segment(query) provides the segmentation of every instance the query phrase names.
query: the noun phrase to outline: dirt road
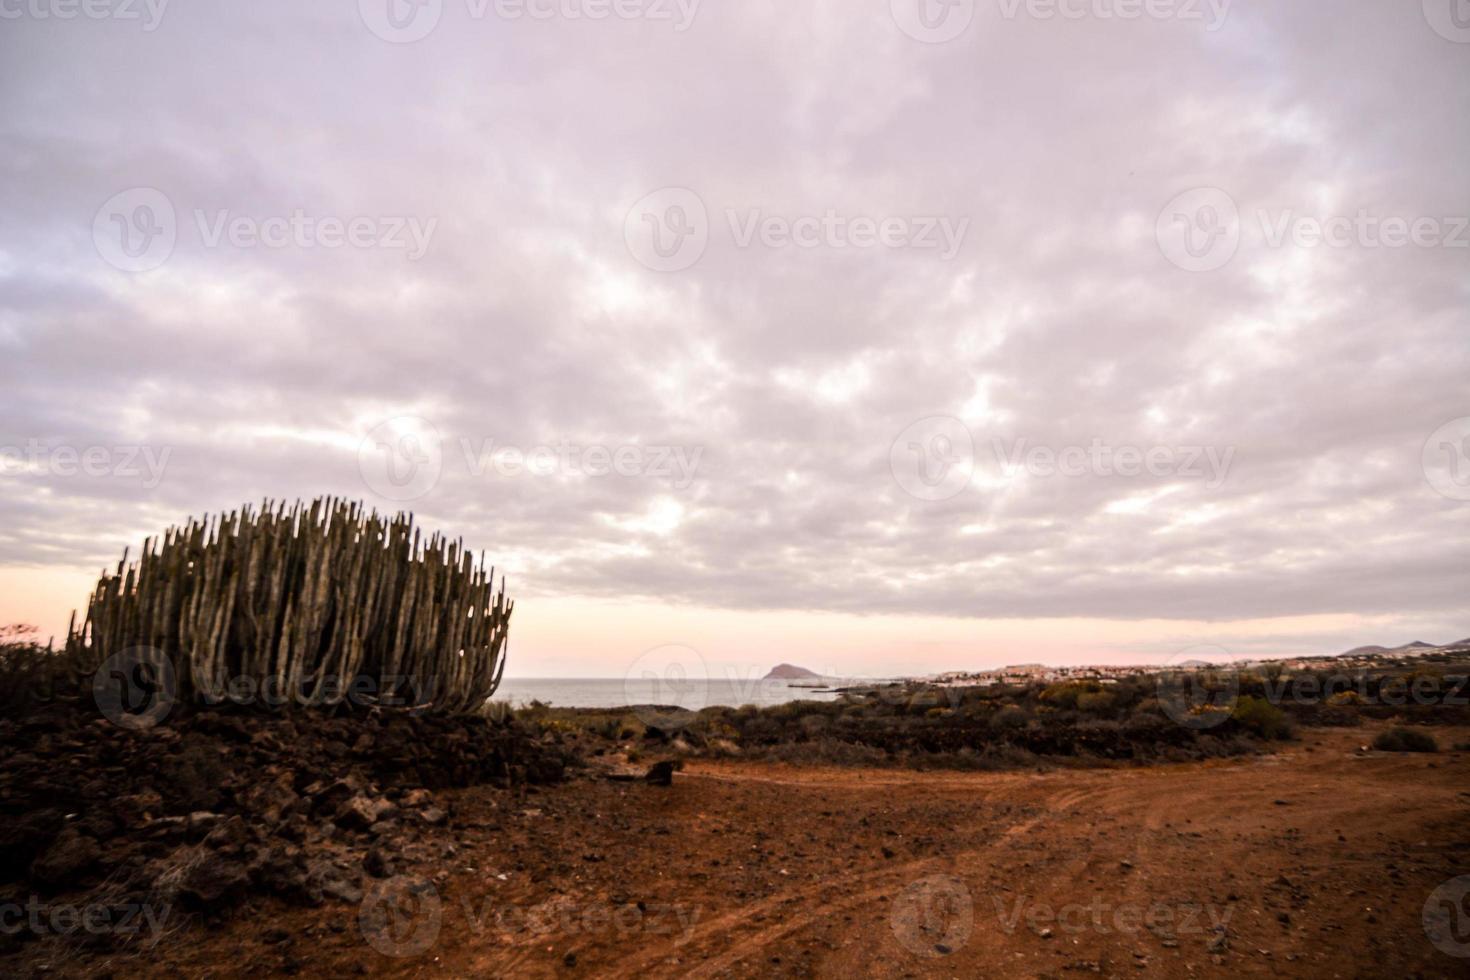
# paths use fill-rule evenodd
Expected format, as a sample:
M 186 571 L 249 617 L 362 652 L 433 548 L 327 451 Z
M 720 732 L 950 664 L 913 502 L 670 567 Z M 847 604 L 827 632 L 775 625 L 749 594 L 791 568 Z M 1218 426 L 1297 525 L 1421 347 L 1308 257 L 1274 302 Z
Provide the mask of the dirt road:
M 1425 932 L 1422 910 L 1437 886 L 1470 871 L 1470 752 L 1398 756 L 1356 751 L 1377 729 L 1313 730 L 1272 756 L 1141 769 L 972 774 L 785 767 L 739 762 L 692 762 L 670 788 L 589 779 L 517 799 L 487 788 L 457 793 L 453 831 L 394 857 L 396 873 L 357 908 L 340 904 L 311 911 L 270 903 L 243 910 L 208 934 L 166 943 L 147 961 L 114 961 L 117 975 L 245 976 L 282 968 L 304 975 L 479 976 L 911 977 L 1108 975 L 1182 977 L 1286 974 L 1317 977 L 1470 976 L 1470 928 L 1470 906 L 1461 906 L 1437 946 Z M 398 912 L 383 919 L 383 896 L 398 896 Z M 1438 731 L 1442 743 L 1470 740 L 1470 733 Z

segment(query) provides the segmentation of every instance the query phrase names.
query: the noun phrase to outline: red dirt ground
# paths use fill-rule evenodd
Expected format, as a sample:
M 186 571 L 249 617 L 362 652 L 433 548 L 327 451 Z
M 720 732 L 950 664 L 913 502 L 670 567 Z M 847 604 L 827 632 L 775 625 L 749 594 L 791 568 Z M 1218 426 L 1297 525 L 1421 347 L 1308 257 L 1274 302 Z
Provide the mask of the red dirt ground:
M 1454 958 L 1430 941 L 1420 916 L 1434 888 L 1470 870 L 1470 753 L 1443 751 L 1435 755 L 1359 753 L 1379 727 L 1350 729 L 1311 730 L 1273 755 L 1137 769 L 996 773 L 946 773 L 794 767 L 734 761 L 692 761 L 669 788 L 585 778 L 519 798 L 486 787 L 452 793 L 453 829 L 396 857 L 399 873 L 433 882 L 380 929 L 374 892 L 363 905 L 305 909 L 263 900 L 212 926 L 176 934 L 142 956 L 52 962 L 59 973 L 242 978 L 285 970 L 304 977 L 643 976 L 744 977 L 1065 977 L 1083 973 L 1177 978 L 1290 975 L 1320 977 L 1470 977 L 1470 958 Z M 1470 957 L 1469 917 L 1446 943 Z M 1470 740 L 1470 732 L 1437 729 L 1441 745 Z

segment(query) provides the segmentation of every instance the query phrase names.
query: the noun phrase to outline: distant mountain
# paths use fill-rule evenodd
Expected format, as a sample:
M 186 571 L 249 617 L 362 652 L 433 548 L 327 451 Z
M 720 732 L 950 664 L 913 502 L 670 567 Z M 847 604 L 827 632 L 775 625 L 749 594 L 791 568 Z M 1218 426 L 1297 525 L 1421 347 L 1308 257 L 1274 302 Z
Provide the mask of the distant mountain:
M 1470 639 L 1442 645 L 1432 644 L 1417 640 L 1397 647 L 1389 648 L 1378 645 L 1370 645 L 1355 648 L 1339 655 L 1343 657 L 1383 657 L 1387 658 L 1408 657 L 1438 651 L 1455 651 L 1470 647 Z
M 804 667 L 783 663 L 775 667 L 766 675 L 765 679 L 793 680 L 798 679 L 820 679 L 824 676 Z

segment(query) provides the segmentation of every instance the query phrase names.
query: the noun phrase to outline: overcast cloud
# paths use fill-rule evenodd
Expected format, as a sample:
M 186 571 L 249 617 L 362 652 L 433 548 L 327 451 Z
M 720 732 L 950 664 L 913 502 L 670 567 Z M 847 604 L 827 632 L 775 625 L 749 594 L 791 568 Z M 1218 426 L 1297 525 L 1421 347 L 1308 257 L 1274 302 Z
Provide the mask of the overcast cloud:
M 1331 613 L 1411 613 L 1470 633 L 1470 421 L 1470 330 L 1470 30 L 1449 17 L 1456 0 L 1138 4 L 1074 0 L 1055 18 L 1042 3 L 893 0 L 543 0 L 532 8 L 467 0 L 116 4 L 65 20 L 61 0 L 0 0 L 0 565 L 97 566 L 183 516 L 270 497 L 340 494 L 414 512 L 489 552 L 521 596 L 590 595 L 727 607 L 948 615 L 1238 620 Z

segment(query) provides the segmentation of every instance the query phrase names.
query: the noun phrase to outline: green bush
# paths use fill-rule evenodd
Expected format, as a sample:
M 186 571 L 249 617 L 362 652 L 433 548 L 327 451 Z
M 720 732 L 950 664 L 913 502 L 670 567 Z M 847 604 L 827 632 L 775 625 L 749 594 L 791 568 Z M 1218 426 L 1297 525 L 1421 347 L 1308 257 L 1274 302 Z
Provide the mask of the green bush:
M 1432 736 L 1426 733 L 1407 728 L 1397 727 L 1378 735 L 1372 743 L 1374 748 L 1380 751 L 1397 752 L 1438 752 L 1438 744 Z
M 908 698 L 906 705 L 906 711 L 911 715 L 925 716 L 930 709 L 937 707 L 942 707 L 945 702 L 940 692 L 932 688 L 925 687 L 917 691 Z
M 1284 712 L 1266 700 L 1250 696 L 1238 698 L 1230 716 L 1245 729 L 1264 739 L 1285 739 L 1291 736 L 1291 726 Z
M 7 716 L 14 715 L 50 698 L 63 672 L 63 659 L 36 642 L 36 632 L 34 627 L 16 625 L 0 627 L 0 712 Z
M 990 723 L 993 728 L 1004 730 L 1013 730 L 1025 727 L 1030 722 L 1030 717 L 1026 710 L 1016 705 L 1007 705 L 1001 709 L 991 718 Z
M 810 702 L 802 701 L 791 701 L 765 708 L 761 713 L 764 718 L 778 722 L 795 721 L 809 713 Z
M 1102 692 L 1102 685 L 1094 681 L 1073 681 L 1053 684 L 1045 688 L 1038 697 L 1039 701 L 1062 708 L 1072 709 L 1077 708 L 1082 697 Z

